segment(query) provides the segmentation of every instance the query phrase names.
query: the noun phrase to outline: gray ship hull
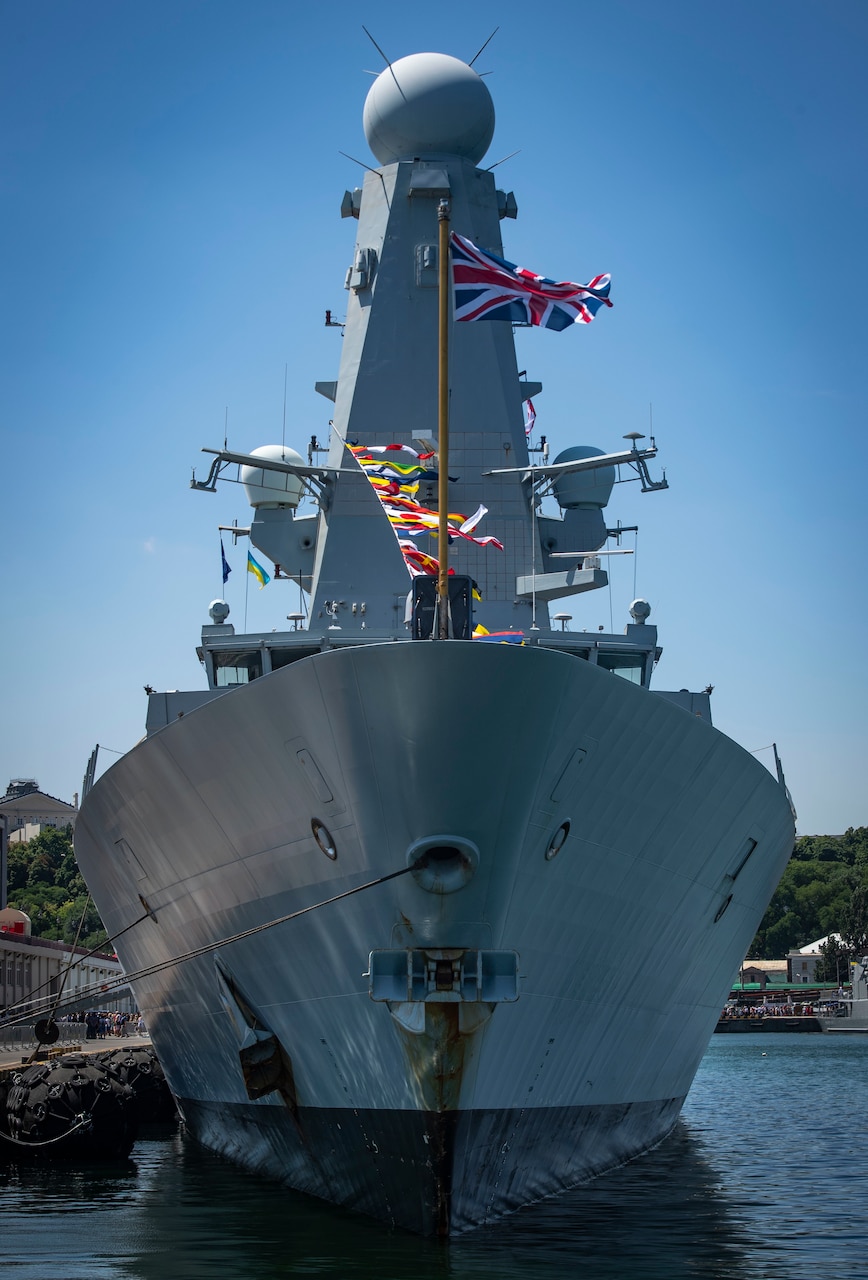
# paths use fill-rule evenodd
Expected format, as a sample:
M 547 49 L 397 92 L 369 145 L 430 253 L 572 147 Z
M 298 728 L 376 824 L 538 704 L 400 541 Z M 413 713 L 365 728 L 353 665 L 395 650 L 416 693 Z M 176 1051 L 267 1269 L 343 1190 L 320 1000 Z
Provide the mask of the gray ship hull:
M 493 1222 L 505 1214 L 572 1187 L 633 1158 L 665 1138 L 675 1122 L 684 1099 L 626 1105 L 500 1109 L 436 1113 L 396 1111 L 300 1109 L 298 1127 L 289 1127 L 274 1108 L 260 1109 L 251 1104 L 233 1109 L 229 1123 L 221 1106 L 180 1099 L 184 1117 L 200 1141 L 229 1158 L 314 1196 L 425 1236 L 454 1235 Z
M 677 1117 L 736 970 L 792 848 L 792 814 L 783 788 L 754 758 L 702 720 L 617 676 L 566 654 L 535 648 L 457 642 L 360 644 L 306 658 L 214 700 L 153 735 L 107 771 L 85 800 L 76 832 L 77 857 L 111 935 L 153 910 L 117 942 L 128 974 L 165 962 L 165 969 L 132 982 L 166 1074 L 194 1135 L 207 1145 L 312 1194 L 425 1234 L 463 1231 L 623 1162 L 663 1139 Z M 370 997 L 369 954 L 415 948 L 502 949 L 519 954 L 517 1000 L 413 1007 Z M 177 965 L 176 958 L 402 869 L 431 837 L 477 849 L 478 864 L 452 892 L 438 892 L 409 873 Z M 258 1036 L 281 1058 L 271 1090 L 252 1100 L 244 1055 Z

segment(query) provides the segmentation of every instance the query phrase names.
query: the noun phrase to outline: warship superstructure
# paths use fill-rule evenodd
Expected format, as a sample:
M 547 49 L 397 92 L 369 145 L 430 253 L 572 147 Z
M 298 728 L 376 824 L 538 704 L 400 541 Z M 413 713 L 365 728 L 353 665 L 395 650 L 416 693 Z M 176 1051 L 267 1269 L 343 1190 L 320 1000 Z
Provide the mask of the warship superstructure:
M 281 443 L 242 453 L 216 448 L 202 490 L 238 473 L 251 501 L 251 566 L 305 601 L 286 629 L 239 635 L 218 600 L 200 639 L 208 689 L 150 694 L 146 737 L 87 790 L 75 833 L 77 858 L 133 988 L 190 1132 L 208 1147 L 314 1195 L 425 1235 L 459 1233 L 616 1166 L 658 1143 L 673 1127 L 736 971 L 793 846 L 793 813 L 783 780 L 711 725 L 709 694 L 650 688 L 660 649 L 646 602 L 635 599 L 624 633 L 568 631 L 549 606 L 607 584 L 605 508 L 614 482 L 629 475 L 650 490 L 656 447 L 634 433 L 614 452 L 585 441 L 550 460 L 543 446 L 529 455 L 523 404 L 542 390 L 518 373 L 511 323 L 452 323 L 449 339 L 449 456 L 441 459 L 438 432 L 438 217 L 470 243 L 502 256 L 501 222 L 516 215 L 516 202 L 480 164 L 493 135 L 494 111 L 486 85 L 468 65 L 443 54 L 417 54 L 394 63 L 371 86 L 363 122 L 377 164 L 343 200 L 341 215 L 356 222 L 338 379 L 316 385 L 331 402 L 329 444 L 312 439 L 307 458 Z M 445 599 L 431 596 L 438 548 L 420 511 L 438 516 L 440 469 L 446 476 L 451 535 L 448 637 L 437 630 Z M 402 511 L 423 522 L 408 534 Z

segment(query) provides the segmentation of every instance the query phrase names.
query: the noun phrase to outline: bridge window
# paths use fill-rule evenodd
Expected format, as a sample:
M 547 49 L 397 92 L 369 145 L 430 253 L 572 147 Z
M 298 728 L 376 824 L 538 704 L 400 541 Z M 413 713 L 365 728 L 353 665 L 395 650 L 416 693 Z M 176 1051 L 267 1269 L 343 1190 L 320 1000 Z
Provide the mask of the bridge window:
M 214 651 L 214 659 L 216 684 L 218 688 L 246 684 L 262 675 L 262 654 L 260 650 L 242 652 Z
M 597 665 L 612 672 L 617 675 L 639 685 L 642 685 L 646 658 L 644 652 L 598 652 L 597 659 Z

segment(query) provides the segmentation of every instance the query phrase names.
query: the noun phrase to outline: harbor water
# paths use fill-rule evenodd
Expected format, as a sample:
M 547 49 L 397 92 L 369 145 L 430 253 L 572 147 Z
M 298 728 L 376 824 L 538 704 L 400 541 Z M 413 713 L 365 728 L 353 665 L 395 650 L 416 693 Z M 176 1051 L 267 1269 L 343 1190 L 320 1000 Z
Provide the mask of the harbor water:
M 446 1245 L 409 1236 L 326 1206 L 239 1170 L 172 1132 L 137 1141 L 132 1160 L 120 1166 L 37 1166 L 0 1163 L 0 1256 L 3 1275 L 19 1280 L 116 1280 L 246 1280 L 290 1276 L 358 1277 L 367 1280 L 505 1280 L 569 1276 L 600 1280 L 725 1280 L 865 1280 L 868 1270 L 868 1035 L 714 1036 L 675 1132 L 661 1147 L 626 1168 Z

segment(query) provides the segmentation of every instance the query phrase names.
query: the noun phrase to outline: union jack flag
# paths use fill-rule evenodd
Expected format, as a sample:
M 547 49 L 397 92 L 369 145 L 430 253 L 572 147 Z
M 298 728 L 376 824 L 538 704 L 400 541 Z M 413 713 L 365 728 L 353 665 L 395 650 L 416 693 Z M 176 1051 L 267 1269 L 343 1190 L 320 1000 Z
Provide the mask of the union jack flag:
M 451 242 L 455 308 L 455 319 L 459 321 L 498 320 L 562 330 L 574 323 L 590 323 L 602 305 L 613 306 L 609 299 L 610 275 L 598 275 L 586 285 L 552 281 L 498 257 L 453 232 Z

